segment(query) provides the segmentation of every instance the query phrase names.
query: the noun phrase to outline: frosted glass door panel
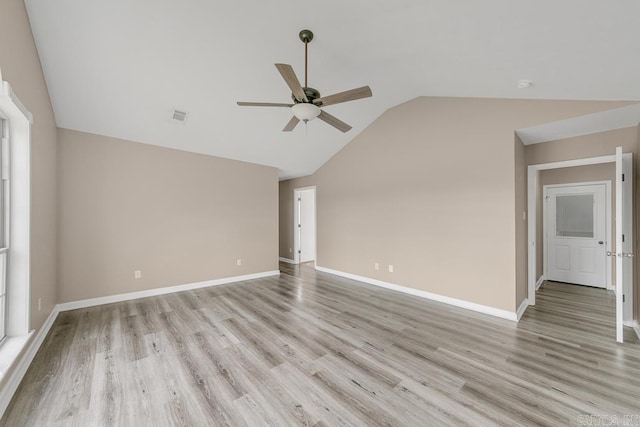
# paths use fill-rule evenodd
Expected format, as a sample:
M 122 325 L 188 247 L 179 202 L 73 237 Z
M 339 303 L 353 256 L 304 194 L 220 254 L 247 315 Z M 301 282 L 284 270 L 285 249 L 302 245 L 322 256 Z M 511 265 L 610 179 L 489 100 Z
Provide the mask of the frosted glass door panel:
M 580 194 L 578 195 L 558 195 L 556 199 L 556 236 L 564 237 L 594 238 L 594 194 Z

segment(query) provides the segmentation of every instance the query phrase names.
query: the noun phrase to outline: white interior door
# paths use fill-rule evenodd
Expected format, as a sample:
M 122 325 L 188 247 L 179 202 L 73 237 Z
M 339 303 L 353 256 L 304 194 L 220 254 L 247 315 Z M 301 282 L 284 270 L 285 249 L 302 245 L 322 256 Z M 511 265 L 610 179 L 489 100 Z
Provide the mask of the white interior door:
M 622 247 L 626 257 L 623 263 L 623 321 L 633 324 L 633 269 L 634 263 L 632 259 L 633 255 L 634 234 L 633 227 L 633 170 L 632 153 L 623 154 L 623 173 L 625 177 L 623 184 L 623 195 L 622 199 L 623 203 L 623 235 L 624 235 Z
M 623 332 L 624 320 L 632 320 L 632 286 L 633 276 L 632 249 L 633 241 L 632 218 L 632 154 L 622 154 L 622 147 L 617 147 L 616 152 L 616 254 L 616 280 L 616 338 L 618 342 L 623 342 Z
M 314 261 L 316 258 L 316 207 L 315 188 L 310 189 L 296 190 L 295 194 L 296 206 L 296 233 L 295 237 L 296 245 L 296 258 L 299 263 Z
M 547 250 L 546 275 L 548 280 L 606 288 L 606 184 L 601 184 L 545 187 L 545 206 L 546 246 Z

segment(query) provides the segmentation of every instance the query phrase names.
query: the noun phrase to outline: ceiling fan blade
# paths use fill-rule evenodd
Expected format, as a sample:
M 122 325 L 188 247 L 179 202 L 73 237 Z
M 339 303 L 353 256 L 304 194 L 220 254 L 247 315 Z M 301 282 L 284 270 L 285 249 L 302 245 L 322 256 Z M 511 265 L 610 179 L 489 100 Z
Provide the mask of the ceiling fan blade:
M 372 96 L 372 92 L 369 86 L 366 86 L 330 95 L 316 99 L 312 102 L 315 104 L 324 106 L 346 102 L 364 98 L 371 97 Z
M 274 64 L 291 90 L 295 98 L 299 101 L 309 102 L 295 73 L 293 69 L 290 65 L 286 64 Z
M 295 116 L 292 116 L 291 120 L 289 121 L 285 127 L 284 126 L 283 132 L 289 132 L 293 131 L 295 127 L 296 127 L 300 120 Z
M 280 103 L 274 103 L 252 102 L 238 102 L 236 103 L 240 106 L 247 106 L 268 107 L 290 107 L 294 105 L 292 104 Z
M 349 131 L 352 127 L 326 112 L 322 110 L 318 117 L 320 119 L 339 130 L 345 133 Z

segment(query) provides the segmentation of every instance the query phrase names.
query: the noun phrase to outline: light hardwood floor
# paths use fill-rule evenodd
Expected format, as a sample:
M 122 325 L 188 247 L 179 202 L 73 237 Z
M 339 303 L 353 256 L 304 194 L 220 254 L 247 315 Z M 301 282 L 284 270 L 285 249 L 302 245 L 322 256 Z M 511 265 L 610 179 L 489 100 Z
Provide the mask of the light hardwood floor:
M 76 426 L 111 425 L 125 426 L 286 425 L 332 426 L 337 425 L 574 425 L 586 420 L 583 415 L 640 415 L 640 345 L 632 330 L 626 331 L 627 344 L 614 343 L 614 297 L 603 290 L 545 282 L 537 296 L 538 306 L 529 308 L 518 324 L 317 272 L 309 266 L 297 267 L 281 264 L 282 276 L 60 313 L 0 423 L 13 426 L 71 425 Z

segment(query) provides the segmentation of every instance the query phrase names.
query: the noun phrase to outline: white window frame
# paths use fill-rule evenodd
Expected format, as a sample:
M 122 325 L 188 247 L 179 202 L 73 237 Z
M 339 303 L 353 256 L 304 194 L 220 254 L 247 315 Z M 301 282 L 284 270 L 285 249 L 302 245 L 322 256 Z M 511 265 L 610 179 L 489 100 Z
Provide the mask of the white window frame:
M 8 82 L 3 81 L 0 71 L 0 117 L 4 120 L 8 135 L 8 143 L 7 147 L 9 168 L 9 189 L 10 199 L 8 216 L 10 225 L 6 238 L 11 247 L 7 259 L 7 309 L 5 327 L 6 336 L 0 345 L 0 383 L 26 344 L 33 331 L 30 331 L 30 211 L 30 156 L 32 116 L 13 92 Z
M 0 115 L 0 230 L 2 234 L 0 237 L 0 346 L 6 337 L 6 324 L 8 308 L 7 293 L 8 288 L 7 284 L 9 263 L 8 263 L 10 239 L 10 187 L 9 177 L 10 171 L 9 134 L 8 121 Z

